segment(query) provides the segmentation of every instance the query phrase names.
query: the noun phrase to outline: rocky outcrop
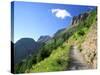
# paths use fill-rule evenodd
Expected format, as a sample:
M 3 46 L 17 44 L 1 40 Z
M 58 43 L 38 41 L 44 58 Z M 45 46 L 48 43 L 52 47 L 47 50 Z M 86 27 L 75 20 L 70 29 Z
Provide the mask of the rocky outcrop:
M 88 13 L 81 14 L 77 16 L 74 16 L 72 20 L 72 25 L 77 25 L 80 21 L 84 21 L 89 15 L 89 12 L 86 12 Z
M 86 38 L 84 42 L 82 43 L 81 47 L 82 51 L 81 52 L 86 61 L 89 65 L 91 65 L 92 68 L 97 68 L 97 27 L 95 23 L 94 26 L 93 24 L 89 32 L 86 36 Z

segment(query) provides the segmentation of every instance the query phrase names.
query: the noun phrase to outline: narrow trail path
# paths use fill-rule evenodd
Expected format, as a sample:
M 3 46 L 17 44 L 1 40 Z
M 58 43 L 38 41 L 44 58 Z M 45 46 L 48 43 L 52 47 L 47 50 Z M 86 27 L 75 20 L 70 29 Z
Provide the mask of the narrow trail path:
M 70 70 L 80 70 L 88 69 L 92 68 L 88 65 L 87 64 L 84 59 L 82 55 L 80 53 L 76 46 L 73 46 L 70 52 L 70 56 L 71 60 L 69 64 L 70 64 L 69 69 Z

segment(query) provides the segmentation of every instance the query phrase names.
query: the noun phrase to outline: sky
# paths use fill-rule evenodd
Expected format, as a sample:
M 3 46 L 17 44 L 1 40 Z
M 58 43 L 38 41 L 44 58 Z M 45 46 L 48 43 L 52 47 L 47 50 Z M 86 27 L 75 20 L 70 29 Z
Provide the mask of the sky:
M 91 6 L 85 6 L 75 5 L 59 4 L 42 3 L 26 2 L 22 2 L 16 1 L 18 2 L 14 2 L 14 16 L 12 16 L 14 19 L 14 43 L 20 39 L 23 38 L 33 38 L 36 42 L 40 36 L 43 35 L 48 35 L 53 36 L 57 31 L 58 30 L 64 28 L 66 28 L 71 25 L 72 20 L 73 16 L 76 16 L 80 14 L 88 11 L 93 9 L 95 7 Z

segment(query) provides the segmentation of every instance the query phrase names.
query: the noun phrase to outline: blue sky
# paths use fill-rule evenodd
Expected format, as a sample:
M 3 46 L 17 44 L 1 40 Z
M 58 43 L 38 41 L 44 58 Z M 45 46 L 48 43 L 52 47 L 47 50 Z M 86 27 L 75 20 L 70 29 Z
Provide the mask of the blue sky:
M 40 3 L 26 2 L 22 2 L 16 1 L 18 2 L 14 2 L 14 43 L 18 40 L 22 38 L 34 38 L 32 39 L 36 40 L 42 35 L 48 35 L 53 36 L 54 33 L 58 30 L 62 28 L 67 28 L 71 23 L 73 16 L 80 15 L 78 14 L 83 13 L 90 10 L 94 8 L 93 6 L 86 6 L 72 5 L 56 4 Z

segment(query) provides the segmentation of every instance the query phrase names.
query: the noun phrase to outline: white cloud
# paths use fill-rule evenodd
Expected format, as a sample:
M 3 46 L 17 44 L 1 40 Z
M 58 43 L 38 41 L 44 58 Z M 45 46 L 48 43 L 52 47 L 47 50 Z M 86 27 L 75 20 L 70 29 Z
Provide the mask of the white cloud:
M 52 9 L 51 12 L 57 17 L 63 19 L 66 17 L 72 17 L 70 13 L 66 10 L 62 9 Z

